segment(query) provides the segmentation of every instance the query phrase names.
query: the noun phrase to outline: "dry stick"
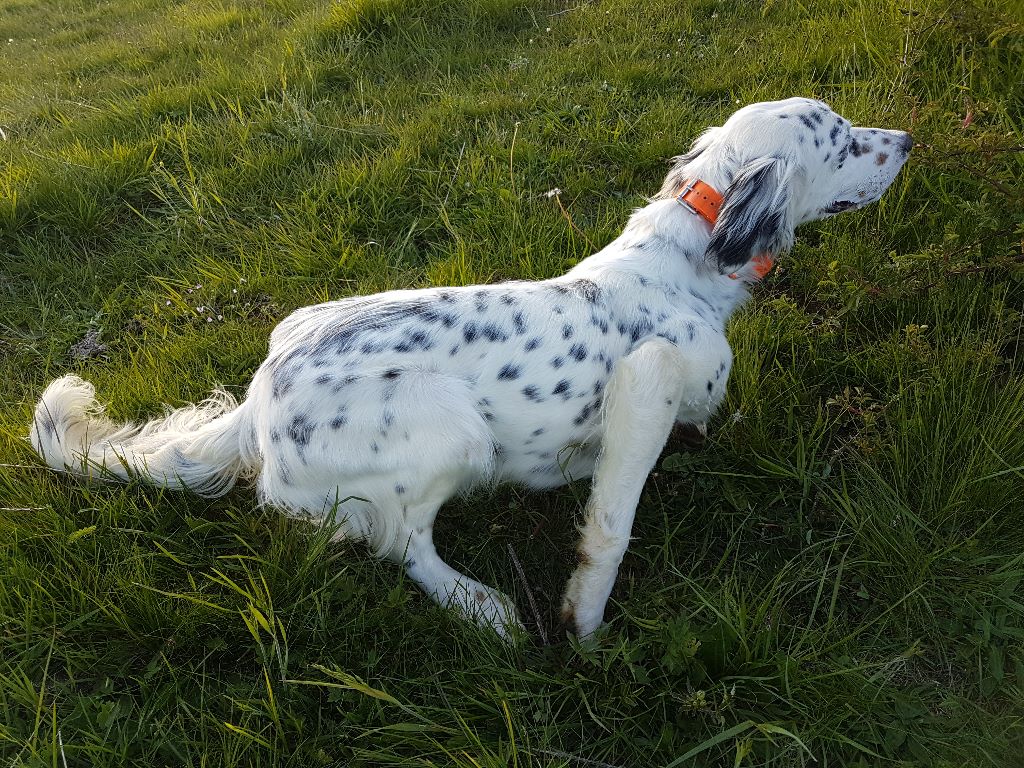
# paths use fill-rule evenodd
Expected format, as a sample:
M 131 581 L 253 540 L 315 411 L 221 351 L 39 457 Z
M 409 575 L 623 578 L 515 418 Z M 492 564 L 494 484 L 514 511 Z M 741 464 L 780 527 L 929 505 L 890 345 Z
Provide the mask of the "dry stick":
M 514 149 L 520 123 L 520 121 L 516 121 L 514 127 L 514 134 L 512 140 L 510 151 L 510 159 L 509 163 L 510 177 L 510 186 L 513 192 L 515 188 L 513 170 L 513 163 Z
M 533 593 L 528 583 L 522 566 L 511 544 L 507 542 L 507 547 L 515 568 L 525 591 L 542 640 L 545 646 L 550 644 L 534 598 Z
M 560 209 L 562 214 L 572 228 L 582 236 L 592 251 L 596 251 L 596 248 L 587 236 L 574 222 L 571 216 L 561 201 L 560 194 L 555 193 L 554 197 Z
M 457 175 L 459 171 L 466 146 L 466 142 L 464 141 L 460 150 L 456 168 L 454 172 L 444 199 L 442 207 L 446 206 L 452 189 L 457 178 Z
M 1020 193 L 1007 187 L 978 170 L 958 160 L 957 155 L 969 154 L 968 152 L 954 153 L 947 153 L 936 149 L 930 145 L 921 145 L 929 150 L 933 154 L 939 157 L 950 161 L 963 170 L 987 183 L 1005 196 L 1014 199 L 1019 197 Z M 1000 148 L 998 152 L 1012 152 L 1019 151 L 1024 148 Z M 985 154 L 987 150 L 980 149 L 973 151 L 978 154 Z

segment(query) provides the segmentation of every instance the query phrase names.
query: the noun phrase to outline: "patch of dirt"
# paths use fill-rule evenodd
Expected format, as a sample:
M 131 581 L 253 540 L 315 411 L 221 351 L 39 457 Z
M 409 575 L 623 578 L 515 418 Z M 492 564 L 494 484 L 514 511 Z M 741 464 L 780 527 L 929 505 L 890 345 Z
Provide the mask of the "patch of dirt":
M 107 345 L 100 343 L 99 338 L 99 331 L 95 329 L 90 329 L 82 339 L 69 347 L 68 352 L 73 361 L 77 362 L 103 356 L 107 353 L 108 349 Z

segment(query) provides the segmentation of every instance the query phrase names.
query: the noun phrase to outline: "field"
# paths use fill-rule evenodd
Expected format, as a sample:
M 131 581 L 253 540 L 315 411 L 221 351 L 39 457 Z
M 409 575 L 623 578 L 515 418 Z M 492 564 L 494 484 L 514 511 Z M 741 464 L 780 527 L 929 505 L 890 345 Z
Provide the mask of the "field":
M 355 0 L 348 2 L 225 0 L 0 0 L 0 540 L 0 764 L 14 766 L 551 766 L 1019 766 L 1024 746 L 1024 12 L 1014 0 L 767 0 L 569 0 Z M 585 481 L 547 495 L 500 487 L 452 504 L 439 518 L 439 549 L 454 565 L 514 596 L 531 636 L 512 646 L 453 618 L 361 545 L 331 543 L 331 529 L 256 507 L 248 487 L 213 501 L 134 485 L 86 485 L 44 469 L 25 441 L 35 400 L 48 381 L 71 370 L 90 380 L 115 417 L 137 420 L 203 397 L 219 383 L 240 395 L 263 356 L 271 327 L 295 307 L 389 288 L 553 277 L 609 241 L 660 183 L 670 157 L 742 104 L 794 95 L 818 96 L 858 124 L 911 130 L 919 146 L 880 204 L 798 230 L 798 243 L 728 328 L 736 359 L 727 400 L 700 450 L 672 441 L 647 486 L 603 631 L 582 643 L 557 628 L 559 595 L 573 564 L 574 522 L 589 492 Z

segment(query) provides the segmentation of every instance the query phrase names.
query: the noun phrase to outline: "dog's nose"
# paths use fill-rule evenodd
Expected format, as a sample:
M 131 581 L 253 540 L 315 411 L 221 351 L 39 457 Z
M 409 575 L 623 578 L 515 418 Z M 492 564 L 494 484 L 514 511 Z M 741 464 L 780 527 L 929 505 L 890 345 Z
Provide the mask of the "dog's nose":
M 908 133 L 904 133 L 901 141 L 899 146 L 904 152 L 909 153 L 914 145 L 914 141 L 912 136 Z

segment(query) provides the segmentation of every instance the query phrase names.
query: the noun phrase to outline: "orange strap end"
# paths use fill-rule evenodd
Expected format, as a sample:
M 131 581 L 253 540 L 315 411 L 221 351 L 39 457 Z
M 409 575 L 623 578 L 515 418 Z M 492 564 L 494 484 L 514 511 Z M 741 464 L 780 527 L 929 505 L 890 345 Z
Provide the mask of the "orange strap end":
M 774 258 L 768 254 L 763 254 L 753 258 L 752 263 L 754 267 L 754 273 L 758 279 L 764 278 L 772 269 L 774 265 Z
M 774 258 L 770 255 L 766 253 L 753 257 L 750 262 L 753 266 L 753 270 L 754 274 L 757 279 L 763 279 L 772 269 L 774 265 Z M 737 273 L 730 273 L 728 277 L 735 280 L 741 276 Z

